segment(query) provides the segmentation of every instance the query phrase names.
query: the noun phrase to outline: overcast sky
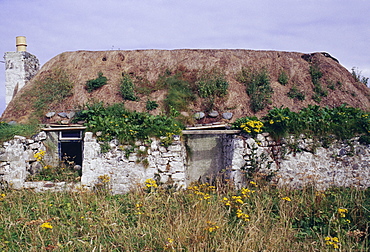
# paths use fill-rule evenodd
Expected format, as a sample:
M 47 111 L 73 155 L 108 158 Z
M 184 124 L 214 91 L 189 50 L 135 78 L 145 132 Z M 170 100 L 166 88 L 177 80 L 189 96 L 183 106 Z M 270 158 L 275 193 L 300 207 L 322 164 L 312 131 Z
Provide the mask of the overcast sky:
M 38 57 L 42 65 L 55 56 L 65 51 L 92 50 L 174 49 L 191 48 L 273 50 L 286 51 L 309 52 L 326 51 L 339 60 L 341 64 L 350 70 L 354 66 L 361 70 L 363 76 L 370 77 L 370 0 L 181 0 L 61 0 L 57 1 L 43 0 L 0 0 L 0 54 L 10 51 L 15 51 L 15 36 L 27 36 L 28 51 Z M 0 115 L 3 111 L 5 106 L 5 65 L 0 62 Z

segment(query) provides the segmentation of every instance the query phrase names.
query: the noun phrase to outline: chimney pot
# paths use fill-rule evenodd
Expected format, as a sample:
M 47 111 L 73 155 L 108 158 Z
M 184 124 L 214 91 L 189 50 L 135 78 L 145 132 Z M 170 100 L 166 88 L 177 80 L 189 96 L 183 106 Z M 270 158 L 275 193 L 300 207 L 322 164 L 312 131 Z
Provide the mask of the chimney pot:
M 26 41 L 26 37 L 24 36 L 17 36 L 16 39 L 16 48 L 17 52 L 27 51 L 26 50 L 27 45 Z

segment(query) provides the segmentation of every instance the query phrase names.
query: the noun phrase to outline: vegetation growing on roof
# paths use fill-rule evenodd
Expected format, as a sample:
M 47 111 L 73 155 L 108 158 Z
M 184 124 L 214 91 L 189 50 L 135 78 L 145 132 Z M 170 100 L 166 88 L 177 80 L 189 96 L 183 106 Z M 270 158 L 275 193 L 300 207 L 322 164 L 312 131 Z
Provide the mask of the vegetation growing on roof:
M 165 109 L 168 114 L 172 114 L 173 110 L 180 111 L 184 110 L 188 110 L 189 102 L 195 101 L 196 97 L 193 91 L 191 83 L 184 77 L 182 72 L 180 71 L 172 75 L 164 75 L 160 76 L 159 81 L 159 86 L 168 90 L 167 96 L 164 100 Z
M 233 125 L 234 128 L 239 128 L 245 130 L 245 127 L 249 125 L 249 129 L 252 133 L 269 132 L 274 138 L 278 140 L 290 134 L 299 136 L 301 134 L 314 138 L 325 139 L 329 138 L 347 140 L 356 136 L 361 136 L 364 142 L 369 138 L 365 136 L 370 136 L 370 114 L 360 109 L 351 107 L 344 105 L 332 108 L 309 105 L 308 107 L 302 109 L 298 112 L 294 112 L 287 108 L 273 108 L 260 120 L 264 126 L 257 128 L 257 126 L 261 124 L 251 123 L 247 123 L 258 121 L 258 119 L 254 117 L 246 117 L 238 119 Z
M 287 71 L 281 70 L 278 77 L 278 82 L 283 85 L 286 85 L 288 83 L 289 79 L 289 77 L 287 73 L 285 72 Z
M 312 98 L 315 102 L 320 103 L 322 98 L 327 96 L 328 92 L 327 90 L 323 88 L 320 79 L 322 78 L 323 74 L 318 63 L 317 62 L 313 62 L 310 66 L 309 70 L 311 77 L 312 82 L 314 86 L 314 90 L 313 88 L 314 93 L 312 97 Z
M 37 124 L 14 124 L 14 125 L 4 122 L 0 122 L 0 143 L 10 140 L 16 135 L 20 136 L 29 137 L 37 133 L 40 128 Z
M 100 72 L 98 73 L 98 77 L 95 79 L 88 80 L 86 83 L 86 88 L 89 93 L 93 92 L 93 91 L 98 89 L 103 86 L 106 85 L 108 80 L 107 77 L 103 76 L 103 74 L 104 73 Z
M 138 140 L 150 140 L 150 137 L 161 137 L 166 136 L 172 139 L 172 136 L 181 134 L 182 126 L 178 121 L 170 117 L 163 115 L 154 116 L 147 113 L 135 112 L 137 111 L 132 112 L 125 109 L 123 104 L 117 104 L 106 106 L 102 103 L 95 103 L 91 104 L 86 104 L 84 109 L 80 111 L 76 114 L 75 121 L 85 121 L 85 126 L 87 126 L 87 130 L 95 133 L 99 132 L 98 137 L 98 141 L 107 142 L 115 138 L 119 140 L 122 143 L 132 143 Z
M 263 110 L 267 105 L 271 104 L 271 97 L 273 90 L 270 85 L 270 77 L 267 69 L 264 67 L 258 70 L 254 70 L 250 68 L 243 68 L 239 73 L 237 77 L 237 81 L 244 83 L 246 86 L 246 91 L 250 98 L 250 107 L 253 112 L 257 112 Z
M 120 81 L 120 93 L 123 99 L 125 100 L 134 101 L 138 100 L 138 98 L 135 93 L 135 86 L 133 81 L 130 76 L 124 73 L 122 73 L 122 77 Z
M 361 71 L 359 71 L 359 69 L 355 67 L 354 66 L 351 70 L 351 73 L 354 78 L 356 82 L 358 82 L 362 83 L 367 86 L 368 84 L 369 78 L 364 76 L 363 76 Z
M 74 85 L 71 81 L 66 71 L 59 68 L 55 68 L 50 71 L 45 73 L 45 75 L 35 81 L 33 86 L 29 89 L 27 93 L 22 93 L 21 99 L 16 100 L 14 105 L 15 111 L 19 116 L 25 113 L 25 111 L 30 110 L 32 111 L 29 121 L 32 123 L 30 124 L 38 123 L 43 117 L 45 112 L 49 109 L 59 104 L 66 98 L 73 94 L 72 90 Z

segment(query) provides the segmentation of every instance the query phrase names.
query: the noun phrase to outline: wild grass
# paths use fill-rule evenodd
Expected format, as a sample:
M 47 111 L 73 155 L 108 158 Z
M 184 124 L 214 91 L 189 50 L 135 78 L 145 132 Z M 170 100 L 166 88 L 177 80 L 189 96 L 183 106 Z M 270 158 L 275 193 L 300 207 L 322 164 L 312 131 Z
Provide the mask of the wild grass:
M 278 189 L 262 183 L 251 182 L 247 188 L 236 190 L 226 185 L 217 187 L 206 184 L 192 186 L 187 189 L 178 191 L 158 186 L 154 180 L 147 180 L 146 187 L 138 188 L 124 195 L 112 195 L 106 190 L 53 193 L 49 192 L 40 194 L 29 191 L 2 191 L 0 198 L 0 208 L 2 213 L 0 217 L 0 249 L 6 251 L 369 251 L 369 228 L 370 210 L 369 190 L 363 191 L 352 189 L 333 189 L 323 192 L 318 192 L 310 188 L 299 190 Z
M 3 122 L 0 122 L 0 143 L 7 141 L 13 138 L 14 138 L 15 135 L 27 137 L 31 137 L 32 135 L 36 134 L 40 127 L 36 124 L 19 124 L 11 125 L 7 123 Z

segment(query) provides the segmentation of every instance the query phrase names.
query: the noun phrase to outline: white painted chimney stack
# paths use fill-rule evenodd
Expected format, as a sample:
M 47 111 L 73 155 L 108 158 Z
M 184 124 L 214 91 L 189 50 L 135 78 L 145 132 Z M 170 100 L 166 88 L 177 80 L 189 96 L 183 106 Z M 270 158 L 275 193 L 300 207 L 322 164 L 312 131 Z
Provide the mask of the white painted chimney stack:
M 38 72 L 39 68 L 39 60 L 33 55 L 26 51 L 27 45 L 25 36 L 17 36 L 16 39 L 16 52 L 7 52 L 4 54 L 5 64 L 5 70 L 6 102 L 7 107 L 9 103 L 20 89 Z

